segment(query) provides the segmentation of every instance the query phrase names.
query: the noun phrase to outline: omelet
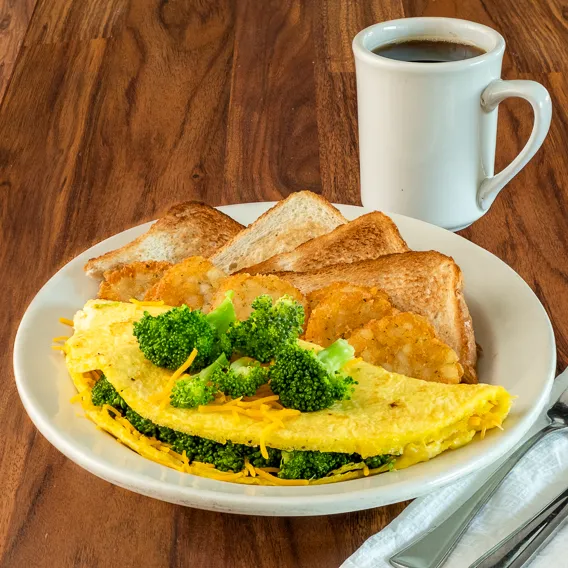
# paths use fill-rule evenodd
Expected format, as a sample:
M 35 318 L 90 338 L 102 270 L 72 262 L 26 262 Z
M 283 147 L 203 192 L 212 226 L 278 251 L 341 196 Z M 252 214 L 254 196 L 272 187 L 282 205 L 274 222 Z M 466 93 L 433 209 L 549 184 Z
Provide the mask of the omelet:
M 117 437 L 111 430 L 113 419 L 107 412 L 88 405 L 92 372 L 102 372 L 127 403 L 135 412 L 161 426 L 223 443 L 228 441 L 251 446 L 266 446 L 284 450 L 312 450 L 326 452 L 358 453 L 364 458 L 381 454 L 397 456 L 393 467 L 400 469 L 432 458 L 446 450 L 458 448 L 470 442 L 478 432 L 501 426 L 510 409 L 511 397 L 503 387 L 483 384 L 442 384 L 410 378 L 358 360 L 349 363 L 348 372 L 358 382 L 351 400 L 336 402 L 332 407 L 318 412 L 300 413 L 283 421 L 278 427 L 267 428 L 266 421 L 218 408 L 208 413 L 198 409 L 182 409 L 155 402 L 171 380 L 172 372 L 154 365 L 144 357 L 133 334 L 133 323 L 142 317 L 145 310 L 156 316 L 170 307 L 146 306 L 92 299 L 74 317 L 74 334 L 66 343 L 65 350 L 67 366 L 82 397 L 91 419 Z M 131 441 L 120 440 L 152 460 L 148 450 L 139 451 L 141 434 L 135 433 Z M 334 481 L 352 478 L 362 472 L 351 472 L 335 476 Z M 187 464 L 180 463 L 179 469 L 204 474 Z M 262 484 L 264 480 L 244 478 L 238 481 Z M 305 342 L 306 347 L 321 348 Z

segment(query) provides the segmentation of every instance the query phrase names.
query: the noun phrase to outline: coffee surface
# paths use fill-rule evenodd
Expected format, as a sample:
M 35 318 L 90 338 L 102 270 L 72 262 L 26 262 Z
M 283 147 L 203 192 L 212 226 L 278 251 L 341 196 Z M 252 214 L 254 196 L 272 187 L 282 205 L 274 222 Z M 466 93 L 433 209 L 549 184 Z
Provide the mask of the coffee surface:
M 430 63 L 437 63 L 466 60 L 487 53 L 482 49 L 473 45 L 447 41 L 433 40 L 411 40 L 381 45 L 371 51 L 376 54 L 390 59 L 409 62 Z

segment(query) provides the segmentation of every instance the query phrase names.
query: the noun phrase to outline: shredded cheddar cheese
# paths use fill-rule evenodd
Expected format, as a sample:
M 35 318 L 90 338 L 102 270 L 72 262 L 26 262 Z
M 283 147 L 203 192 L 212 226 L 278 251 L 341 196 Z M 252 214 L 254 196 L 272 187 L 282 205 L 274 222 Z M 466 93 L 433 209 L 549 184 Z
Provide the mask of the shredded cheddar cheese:
M 365 464 L 363 468 L 363 473 L 365 477 L 368 476 L 369 476 L 370 472 L 369 467 Z
M 65 351 L 65 346 L 57 345 L 53 345 L 51 346 L 52 350 L 61 351 Z
M 159 403 L 159 408 L 162 409 L 168 404 L 171 391 L 175 383 L 181 376 L 191 365 L 195 359 L 198 353 L 197 349 L 194 348 L 187 359 L 172 375 L 166 386 L 158 393 L 149 397 L 150 401 Z
M 261 454 L 264 459 L 268 459 L 269 457 L 268 452 L 266 446 L 266 436 L 274 430 L 279 427 L 279 423 L 273 422 L 275 423 L 270 424 L 263 429 L 260 436 L 260 448 Z
M 309 484 L 309 480 L 298 480 L 282 479 L 272 475 L 260 468 L 254 468 L 259 477 L 266 480 L 270 482 L 274 485 L 291 486 L 304 486 Z
M 277 395 L 272 395 L 264 397 L 254 400 L 250 400 L 245 402 L 241 402 L 242 397 L 236 400 L 240 402 L 240 406 L 244 408 L 250 408 L 264 404 L 270 402 L 277 401 L 280 397 Z
M 151 306 L 162 306 L 166 304 L 163 300 L 153 301 L 140 301 L 132 297 L 129 301 L 138 307 Z
M 67 325 L 71 327 L 75 326 L 74 325 L 73 321 L 69 319 L 64 317 L 60 317 L 59 320 L 59 322 L 65 325 Z
M 103 404 L 102 407 L 103 409 L 108 411 L 110 413 L 115 417 L 117 417 L 121 416 L 120 412 L 113 407 L 107 404 Z
M 249 461 L 248 458 L 245 458 L 244 462 L 245 464 L 245 468 L 250 476 L 252 477 L 256 477 L 257 474 L 255 469 Z
M 187 473 L 189 470 L 189 459 L 187 455 L 186 450 L 183 450 L 182 454 L 182 458 L 184 463 L 184 469 Z
M 193 465 L 210 468 L 214 468 L 214 465 L 212 464 L 201 462 L 195 461 L 191 463 L 195 464 Z
M 233 481 L 240 478 L 244 477 L 244 472 L 233 473 L 229 473 L 225 474 L 225 472 L 221 472 L 215 469 L 215 473 L 206 475 L 206 477 L 216 480 L 223 481 Z
M 52 339 L 53 342 L 67 341 L 70 337 L 68 336 L 57 336 Z
M 241 397 L 223 403 L 219 397 L 214 404 L 202 405 L 198 407 L 198 412 L 203 413 L 230 412 L 236 420 L 240 420 L 239 415 L 243 415 L 255 420 L 261 421 L 267 424 L 261 432 L 260 441 L 260 447 L 261 455 L 268 460 L 268 451 L 266 445 L 266 439 L 269 434 L 278 428 L 285 428 L 284 420 L 295 417 L 302 413 L 297 410 L 280 408 L 276 409 L 271 406 L 280 398 L 276 395 L 270 395 L 253 400 L 243 401 Z

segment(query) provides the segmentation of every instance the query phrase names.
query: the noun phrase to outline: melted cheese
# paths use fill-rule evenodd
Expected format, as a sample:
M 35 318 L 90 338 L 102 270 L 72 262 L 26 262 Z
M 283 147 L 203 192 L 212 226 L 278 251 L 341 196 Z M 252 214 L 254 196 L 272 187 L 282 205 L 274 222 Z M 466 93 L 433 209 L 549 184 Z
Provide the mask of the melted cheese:
M 156 301 L 140 301 L 132 297 L 129 301 L 138 307 L 153 306 L 164 306 L 165 304 L 166 303 L 162 300 Z

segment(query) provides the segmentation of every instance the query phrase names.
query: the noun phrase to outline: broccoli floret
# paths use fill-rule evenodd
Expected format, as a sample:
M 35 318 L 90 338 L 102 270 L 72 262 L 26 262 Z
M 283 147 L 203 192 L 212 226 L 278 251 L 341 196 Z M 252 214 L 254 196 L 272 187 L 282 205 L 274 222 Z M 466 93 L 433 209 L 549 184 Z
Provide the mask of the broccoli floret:
M 384 465 L 388 465 L 390 470 L 392 465 L 394 465 L 394 457 L 388 454 L 384 455 L 379 455 L 367 458 L 363 460 L 367 466 L 371 469 L 375 469 L 383 466 Z
M 277 476 L 287 479 L 316 479 L 324 477 L 332 471 L 353 461 L 351 454 L 311 451 L 295 451 L 291 452 L 282 452 L 282 458 L 281 469 Z
M 192 310 L 186 305 L 174 308 L 155 317 L 146 312 L 140 320 L 134 323 L 134 335 L 137 339 L 141 350 L 147 359 L 156 365 L 174 370 L 180 367 L 187 359 L 193 349 L 197 349 L 198 354 L 190 368 L 195 371 L 201 369 L 213 361 L 223 352 L 229 358 L 232 353 L 232 347 L 230 339 L 226 335 L 227 329 L 236 318 L 230 292 L 224 301 L 214 310 L 207 315 L 198 310 Z
M 280 467 L 279 477 L 289 479 L 318 479 L 326 476 L 335 470 L 349 464 L 359 464 L 363 462 L 371 469 L 379 468 L 384 465 L 389 465 L 389 469 L 394 463 L 394 457 L 390 455 L 379 455 L 364 459 L 358 454 L 337 453 L 329 452 L 305 451 L 283 452 Z
M 145 357 L 158 366 L 174 370 L 180 367 L 186 360 L 195 347 L 198 353 L 190 369 L 199 369 L 206 365 L 216 340 L 216 332 L 208 322 L 203 313 L 197 310 L 192 311 L 185 305 L 170 310 L 155 317 L 146 312 L 140 320 L 134 323 L 134 334 Z
M 244 357 L 234 361 L 226 371 L 221 370 L 215 373 L 213 380 L 219 391 L 234 398 L 242 396 L 253 396 L 256 392 L 259 386 L 268 381 L 268 370 L 252 359 L 247 357 Z
M 232 323 L 236 321 L 236 312 L 232 300 L 234 293 L 232 290 L 225 293 L 225 298 L 215 309 L 208 313 L 205 317 L 209 324 L 216 330 L 218 334 L 225 334 L 228 330 Z
M 282 452 L 278 449 L 267 447 L 268 459 L 265 459 L 262 455 L 260 449 L 257 447 L 251 447 L 245 446 L 249 462 L 255 467 L 261 468 L 266 467 L 280 467 Z
M 284 345 L 293 340 L 297 339 L 302 332 L 305 317 L 303 306 L 291 297 L 286 295 L 277 300 L 274 304 L 272 298 L 268 295 L 261 295 L 254 300 L 252 304 L 253 311 L 247 320 L 234 322 L 228 330 L 228 334 L 232 341 L 235 350 L 243 354 L 251 357 L 263 363 L 267 363 L 273 359 L 277 351 Z
M 157 429 L 155 424 L 151 420 L 144 418 L 129 407 L 128 407 L 125 413 L 125 417 L 132 425 L 135 429 L 146 436 L 151 437 L 156 437 L 157 433 Z
M 244 466 L 244 454 L 242 446 L 228 442 L 225 444 L 218 444 L 215 454 L 213 463 L 218 470 L 223 471 L 230 471 L 237 472 L 242 470 Z
M 223 375 L 223 369 L 227 368 L 229 362 L 223 353 L 210 365 L 195 375 L 177 381 L 172 389 L 170 396 L 170 404 L 175 407 L 182 408 L 193 408 L 201 405 L 205 405 L 214 399 L 214 395 L 218 390 L 216 378 L 219 375 Z
M 286 346 L 277 354 L 274 365 L 270 369 L 269 374 L 271 380 L 270 384 L 274 393 L 279 395 L 281 403 L 286 407 L 296 409 L 304 412 L 315 411 L 330 407 L 336 400 L 345 400 L 351 397 L 356 381 L 341 371 L 341 367 L 354 357 L 354 349 L 347 341 L 340 339 L 318 353 L 312 350 L 302 348 L 298 343 L 292 343 Z
M 101 406 L 105 404 L 109 405 L 119 410 L 125 410 L 129 408 L 128 406 L 110 382 L 109 382 L 103 374 L 92 388 L 91 397 L 93 405 L 97 406 Z
M 167 443 L 172 444 L 177 440 L 179 434 L 174 430 L 168 427 L 156 425 L 156 438 L 163 442 Z
M 174 450 L 180 453 L 185 452 L 190 461 L 194 461 L 212 464 L 221 471 L 230 471 L 237 472 L 242 470 L 244 466 L 245 449 L 247 447 L 229 442 L 223 444 L 210 440 L 196 436 L 189 435 L 177 432 L 177 438 L 173 444 Z

